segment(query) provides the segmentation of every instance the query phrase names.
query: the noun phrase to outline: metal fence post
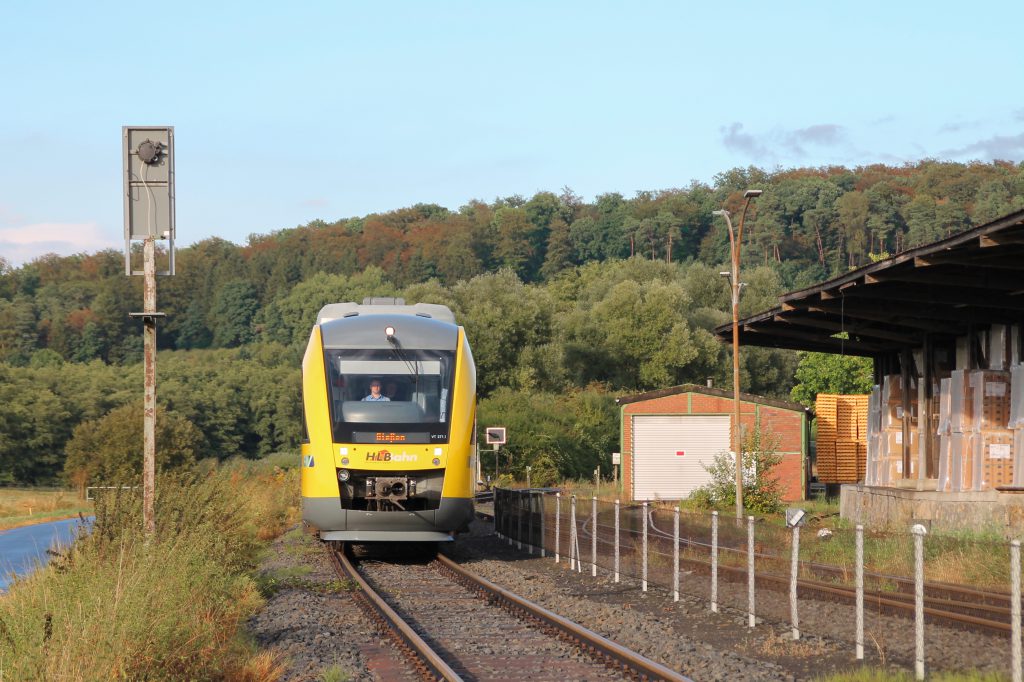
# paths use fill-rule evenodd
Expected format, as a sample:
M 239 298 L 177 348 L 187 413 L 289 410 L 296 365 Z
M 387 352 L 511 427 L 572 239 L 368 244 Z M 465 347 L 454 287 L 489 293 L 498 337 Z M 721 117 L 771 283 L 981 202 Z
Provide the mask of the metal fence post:
M 577 538 L 576 513 L 576 496 L 572 495 L 570 499 L 570 518 L 571 525 L 570 536 L 570 566 L 571 570 L 576 570 L 577 550 L 578 545 Z
M 556 504 L 555 527 L 555 543 L 554 547 L 555 557 L 555 562 L 560 564 L 560 517 L 561 499 L 560 492 L 556 492 Z
M 799 565 L 800 526 L 796 523 L 792 529 L 792 551 L 791 566 L 790 589 L 790 603 L 793 640 L 799 640 L 800 636 L 799 625 L 797 593 L 797 584 Z
M 592 512 L 591 516 L 592 522 L 591 552 L 592 564 L 592 577 L 596 577 L 597 573 L 597 535 L 598 531 L 597 520 L 597 496 L 592 496 Z
M 541 491 L 538 498 L 540 501 L 540 554 L 541 558 L 546 558 L 546 499 L 545 494 Z
M 642 537 L 642 549 L 643 553 L 642 560 L 642 592 L 647 592 L 648 562 L 648 501 L 642 503 L 643 526 Z
M 924 591 L 923 542 L 926 529 L 922 524 L 916 524 L 911 528 L 914 535 L 915 567 L 915 674 L 917 680 L 923 680 L 925 675 L 924 644 L 924 607 L 923 603 Z
M 864 660 L 864 546 L 863 525 L 859 524 L 856 527 L 855 573 L 856 591 L 856 660 Z
M 521 550 L 523 545 L 522 539 L 523 537 L 522 529 L 523 525 L 523 491 L 517 491 L 517 526 L 516 535 L 517 549 Z
M 1012 655 L 1012 682 L 1021 682 L 1022 678 L 1021 604 L 1021 561 L 1020 550 L 1021 544 L 1019 540 L 1015 539 L 1011 541 L 1011 605 L 1012 639 L 1011 645 Z
M 512 546 L 513 542 L 512 531 L 512 516 L 506 512 L 505 518 L 506 534 L 507 541 L 509 546 Z M 507 495 L 508 501 L 508 507 L 512 507 L 512 490 L 509 490 Z
M 718 610 L 717 596 L 718 598 L 718 527 L 719 513 L 716 511 L 712 511 L 712 536 L 711 559 L 711 611 L 717 614 Z
M 618 583 L 620 579 L 620 502 L 617 498 L 615 502 L 615 509 L 614 530 L 615 534 L 614 541 L 614 582 Z
M 529 554 L 533 556 L 534 550 L 533 523 L 533 513 L 532 504 L 534 497 L 532 490 L 528 490 L 526 494 L 527 498 L 527 512 L 528 516 L 527 527 L 527 545 Z
M 753 628 L 755 625 L 755 585 L 754 562 L 754 516 L 748 516 L 747 550 L 748 558 L 748 627 Z
M 679 542 L 680 538 L 680 510 L 677 505 L 674 515 L 674 539 L 673 558 L 674 562 L 673 583 L 673 601 L 679 602 L 679 582 L 680 560 Z

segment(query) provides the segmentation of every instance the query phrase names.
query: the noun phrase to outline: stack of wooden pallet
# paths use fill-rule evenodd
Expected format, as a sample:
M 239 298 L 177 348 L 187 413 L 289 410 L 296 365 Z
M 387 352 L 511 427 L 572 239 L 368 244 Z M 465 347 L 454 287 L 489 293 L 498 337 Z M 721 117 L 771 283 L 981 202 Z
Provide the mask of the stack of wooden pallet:
M 817 435 L 817 478 L 822 483 L 851 483 L 864 479 L 866 468 L 868 408 L 868 395 L 819 394 L 816 399 Z
M 839 395 L 819 394 L 816 398 L 816 422 L 817 426 L 816 449 L 816 459 L 817 477 L 819 482 L 835 482 L 836 474 L 837 407 Z

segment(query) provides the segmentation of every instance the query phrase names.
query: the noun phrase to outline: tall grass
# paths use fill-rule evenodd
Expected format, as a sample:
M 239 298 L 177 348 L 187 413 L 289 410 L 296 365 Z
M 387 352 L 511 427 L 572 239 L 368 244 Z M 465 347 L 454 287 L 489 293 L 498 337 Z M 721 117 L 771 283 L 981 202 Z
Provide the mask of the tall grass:
M 219 467 L 204 465 L 189 473 L 164 476 L 158 480 L 155 504 L 157 532 L 149 539 L 141 531 L 141 500 L 134 492 L 113 493 L 98 500 L 94 531 L 46 568 L 14 584 L 7 598 L 0 598 L 0 670 L 5 679 L 86 680 L 179 680 L 183 679 L 272 680 L 279 678 L 282 668 L 273 658 L 257 652 L 241 633 L 241 626 L 263 603 L 255 583 L 249 576 L 263 541 L 280 534 L 295 517 L 298 506 L 298 473 L 256 463 L 236 462 Z

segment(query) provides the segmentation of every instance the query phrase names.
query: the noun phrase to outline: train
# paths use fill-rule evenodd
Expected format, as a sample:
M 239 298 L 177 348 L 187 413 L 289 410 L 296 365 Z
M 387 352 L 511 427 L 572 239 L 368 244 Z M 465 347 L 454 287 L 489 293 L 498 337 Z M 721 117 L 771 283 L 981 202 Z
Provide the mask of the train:
M 301 447 L 301 490 L 303 519 L 324 541 L 358 543 L 399 542 L 447 542 L 466 529 L 474 515 L 473 499 L 478 475 L 476 436 L 476 369 L 467 335 L 448 307 L 436 304 L 406 304 L 403 299 L 376 298 L 326 305 L 318 312 L 302 362 L 303 441 Z

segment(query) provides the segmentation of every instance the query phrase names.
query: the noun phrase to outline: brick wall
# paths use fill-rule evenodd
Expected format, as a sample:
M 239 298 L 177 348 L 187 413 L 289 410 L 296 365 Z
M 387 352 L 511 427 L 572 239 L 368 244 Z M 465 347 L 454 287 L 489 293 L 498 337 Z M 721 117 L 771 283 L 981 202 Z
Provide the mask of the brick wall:
M 804 458 L 802 436 L 802 412 L 774 406 L 741 401 L 740 421 L 744 430 L 752 429 L 759 422 L 763 432 L 777 440 L 776 452 L 782 456 L 782 461 L 772 472 L 781 483 L 783 500 L 789 501 L 801 500 L 804 496 Z M 622 432 L 622 481 L 624 498 L 630 499 L 632 488 L 632 416 L 646 414 L 734 414 L 733 399 L 690 392 L 686 392 L 627 404 L 623 406 Z

